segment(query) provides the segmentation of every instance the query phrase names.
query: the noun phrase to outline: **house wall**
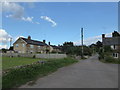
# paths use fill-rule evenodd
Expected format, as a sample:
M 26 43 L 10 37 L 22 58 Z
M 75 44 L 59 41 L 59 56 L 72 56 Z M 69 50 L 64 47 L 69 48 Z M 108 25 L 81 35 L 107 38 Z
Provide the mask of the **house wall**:
M 42 53 L 46 53 L 46 49 L 48 49 L 49 51 L 50 48 L 46 46 L 40 46 L 36 45 L 26 44 L 27 43 L 23 40 L 19 38 L 13 45 L 14 49 L 14 51 L 15 51 L 19 53 L 38 53 L 36 52 Z M 24 43 L 24 47 L 23 45 Z M 16 46 L 17 45 L 19 46 Z
M 41 46 L 28 44 L 26 45 L 27 51 L 25 52 L 30 53 L 38 53 L 36 52 L 41 53 L 46 53 L 46 51 L 47 47 L 45 46 Z
M 53 49 L 53 52 L 57 52 L 57 53 L 62 51 L 58 50 L 60 49 Z
M 53 47 L 51 46 L 49 46 L 50 53 L 51 52 L 53 51 Z
M 32 45 L 28 44 L 26 46 L 27 50 L 26 48 L 26 53 L 35 53 L 37 50 L 36 45 Z
M 120 58 L 120 37 L 106 37 L 102 36 L 102 41 L 104 46 L 109 45 L 107 46 L 111 46 L 111 49 L 114 51 L 110 54 L 112 55 L 116 53 L 118 53 L 118 58 Z M 115 56 L 115 58 L 116 58 L 116 57 Z
M 26 44 L 23 40 L 19 39 L 13 44 L 14 51 L 17 51 L 19 53 L 26 53 Z M 23 45 L 24 43 L 24 47 Z M 19 46 L 16 46 L 17 45 Z

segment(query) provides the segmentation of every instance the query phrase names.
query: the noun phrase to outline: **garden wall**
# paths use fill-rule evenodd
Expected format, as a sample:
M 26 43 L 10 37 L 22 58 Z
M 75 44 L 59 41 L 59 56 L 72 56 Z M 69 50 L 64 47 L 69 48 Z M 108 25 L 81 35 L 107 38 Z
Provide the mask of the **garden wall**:
M 65 54 L 28 54 L 14 53 L 2 53 L 2 56 L 7 56 L 11 57 L 9 56 L 16 57 L 29 57 L 42 58 L 66 58 L 68 56 Z

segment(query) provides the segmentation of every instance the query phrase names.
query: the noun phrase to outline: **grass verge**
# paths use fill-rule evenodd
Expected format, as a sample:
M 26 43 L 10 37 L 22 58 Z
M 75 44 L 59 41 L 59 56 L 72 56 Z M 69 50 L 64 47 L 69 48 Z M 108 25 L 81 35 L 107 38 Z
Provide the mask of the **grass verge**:
M 62 67 L 65 66 L 69 65 L 73 63 L 77 62 L 77 60 L 69 58 L 63 58 L 65 59 L 50 60 L 49 59 L 46 63 L 42 64 L 34 64 L 29 66 L 25 68 L 23 68 L 11 69 L 11 71 L 4 75 L 2 78 L 3 82 L 2 80 L 2 85 L 3 85 L 2 87 L 3 89 L 10 88 L 8 89 L 12 88 L 17 87 L 28 82 L 33 80 L 39 77 L 42 77 L 47 75 L 52 72 L 56 71 L 57 69 Z
M 33 63 L 38 61 L 43 60 L 43 59 L 37 58 L 23 57 L 11 57 L 13 58 L 7 57 L 2 57 L 2 69 L 4 70 L 15 67 L 15 66 L 19 66 Z M 44 60 L 45 60 L 46 59 L 44 59 Z
M 119 64 L 120 64 L 120 59 L 116 59 L 110 56 L 107 56 L 103 59 L 99 59 L 101 62 L 106 63 Z

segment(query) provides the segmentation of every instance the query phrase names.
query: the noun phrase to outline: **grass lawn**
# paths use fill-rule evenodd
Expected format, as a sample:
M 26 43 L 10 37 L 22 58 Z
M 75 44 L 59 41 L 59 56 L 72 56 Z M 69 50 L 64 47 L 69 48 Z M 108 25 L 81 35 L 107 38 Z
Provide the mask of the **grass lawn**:
M 27 58 L 27 57 L 12 57 L 11 59 L 10 57 L 2 57 L 2 68 L 3 70 L 8 69 L 16 66 L 21 66 L 22 65 L 30 64 L 32 63 L 40 60 L 43 60 L 43 59 L 38 59 L 38 58 Z M 45 59 L 44 60 L 45 60 Z

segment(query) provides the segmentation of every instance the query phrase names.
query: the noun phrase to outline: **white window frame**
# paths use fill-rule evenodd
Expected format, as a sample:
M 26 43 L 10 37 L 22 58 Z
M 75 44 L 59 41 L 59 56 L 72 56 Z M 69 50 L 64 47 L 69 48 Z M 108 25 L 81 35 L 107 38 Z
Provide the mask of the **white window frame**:
M 118 53 L 113 53 L 113 57 L 115 58 L 118 58 Z
M 114 45 L 111 45 L 111 49 L 115 50 L 114 49 Z

